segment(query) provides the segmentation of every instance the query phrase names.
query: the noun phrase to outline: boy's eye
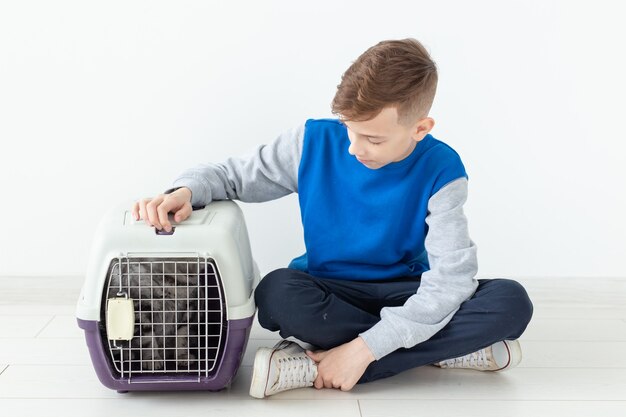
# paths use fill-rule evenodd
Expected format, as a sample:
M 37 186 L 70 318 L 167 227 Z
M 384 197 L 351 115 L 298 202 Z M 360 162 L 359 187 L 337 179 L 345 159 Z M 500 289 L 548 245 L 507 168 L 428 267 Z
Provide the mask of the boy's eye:
M 368 140 L 371 144 L 375 145 L 379 145 L 383 142 L 375 142 L 370 139 L 372 138 L 368 138 Z

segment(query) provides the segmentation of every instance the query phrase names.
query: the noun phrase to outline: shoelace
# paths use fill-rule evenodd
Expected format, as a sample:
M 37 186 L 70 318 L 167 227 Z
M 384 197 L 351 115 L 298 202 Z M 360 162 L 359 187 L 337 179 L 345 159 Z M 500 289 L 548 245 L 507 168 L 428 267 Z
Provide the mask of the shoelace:
M 317 368 L 315 362 L 311 360 L 308 356 L 296 356 L 292 357 L 282 358 L 278 359 L 279 369 L 279 377 L 277 386 L 277 390 L 296 388 L 309 386 L 314 379 Z
M 460 367 L 462 368 L 472 366 L 484 367 L 488 367 L 490 364 L 486 354 L 486 349 L 482 349 L 480 350 L 461 357 L 450 359 L 443 361 L 447 366 L 451 368 Z

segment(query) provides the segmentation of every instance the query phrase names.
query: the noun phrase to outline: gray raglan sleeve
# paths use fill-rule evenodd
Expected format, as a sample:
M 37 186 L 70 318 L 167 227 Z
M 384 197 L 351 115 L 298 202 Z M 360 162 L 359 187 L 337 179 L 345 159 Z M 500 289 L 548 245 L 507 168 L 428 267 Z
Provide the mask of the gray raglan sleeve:
M 446 325 L 459 309 L 461 304 L 472 297 L 479 285 L 475 276 L 478 270 L 476 245 L 469 237 L 467 219 L 463 211 L 463 206 L 467 199 L 468 180 L 464 177 L 450 182 L 429 198 L 426 222 L 429 227 L 425 243 L 430 269 L 422 274 L 420 285 L 416 293 L 409 298 L 403 306 L 382 308 L 380 315 L 382 319 L 370 329 L 360 334 L 377 360 L 401 347 L 409 348 L 429 339 Z
M 236 199 L 245 202 L 262 202 L 276 199 L 298 191 L 298 171 L 301 157 L 304 132 L 304 123 L 285 131 L 270 143 L 257 146 L 252 152 L 243 156 L 231 157 L 220 163 L 205 163 L 186 170 L 179 175 L 173 183 L 173 187 L 163 193 L 168 194 L 181 187 L 188 187 L 192 193 L 191 203 L 193 207 L 206 205 L 215 200 Z

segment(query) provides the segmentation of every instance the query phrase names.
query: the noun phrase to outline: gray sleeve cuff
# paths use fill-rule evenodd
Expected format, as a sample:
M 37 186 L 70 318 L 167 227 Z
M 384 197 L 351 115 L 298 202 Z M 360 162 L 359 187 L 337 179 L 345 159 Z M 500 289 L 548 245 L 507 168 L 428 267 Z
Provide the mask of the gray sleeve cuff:
M 384 319 L 382 320 L 368 330 L 358 335 L 364 340 L 364 341 L 374 356 L 376 360 L 378 360 L 401 347 L 403 347 L 401 336 L 397 333 L 395 329 L 387 324 Z
M 165 191 L 164 194 L 168 194 L 180 188 L 185 187 L 189 188 L 192 194 L 191 199 L 191 203 L 193 207 L 201 207 L 206 205 L 208 201 L 211 201 L 210 191 L 205 187 L 203 183 L 193 178 L 189 177 L 183 177 L 178 179 L 173 183 L 173 187 Z

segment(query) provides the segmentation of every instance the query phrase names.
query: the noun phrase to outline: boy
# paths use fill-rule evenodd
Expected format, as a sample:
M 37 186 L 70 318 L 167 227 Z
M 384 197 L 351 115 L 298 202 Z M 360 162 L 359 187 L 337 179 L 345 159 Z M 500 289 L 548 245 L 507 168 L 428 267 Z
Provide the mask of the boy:
M 438 77 L 436 67 L 425 48 L 415 39 L 383 41 L 365 51 L 343 75 L 331 108 L 340 119 L 312 119 L 282 134 L 269 145 L 262 145 L 248 158 L 230 158 L 222 164 L 207 164 L 185 171 L 164 194 L 134 203 L 133 215 L 160 229 L 172 229 L 166 213 L 173 212 L 178 223 L 189 216 L 193 207 L 208 204 L 211 200 L 234 199 L 249 202 L 267 201 L 298 192 L 307 253 L 292 260 L 288 267 L 267 273 L 254 291 L 260 325 L 319 348 L 315 352 L 301 348 L 296 342 L 284 340 L 272 348 L 260 348 L 256 354 L 250 395 L 260 398 L 289 389 L 310 386 L 351 390 L 354 385 L 390 376 L 423 365 L 491 371 L 510 369 L 521 361 L 521 349 L 518 340 L 532 318 L 533 306 L 524 288 L 516 281 L 505 279 L 477 280 L 477 248 L 469 236 L 463 205 L 467 200 L 468 177 L 461 159 L 451 147 L 429 135 L 435 123 L 428 115 L 435 95 Z

